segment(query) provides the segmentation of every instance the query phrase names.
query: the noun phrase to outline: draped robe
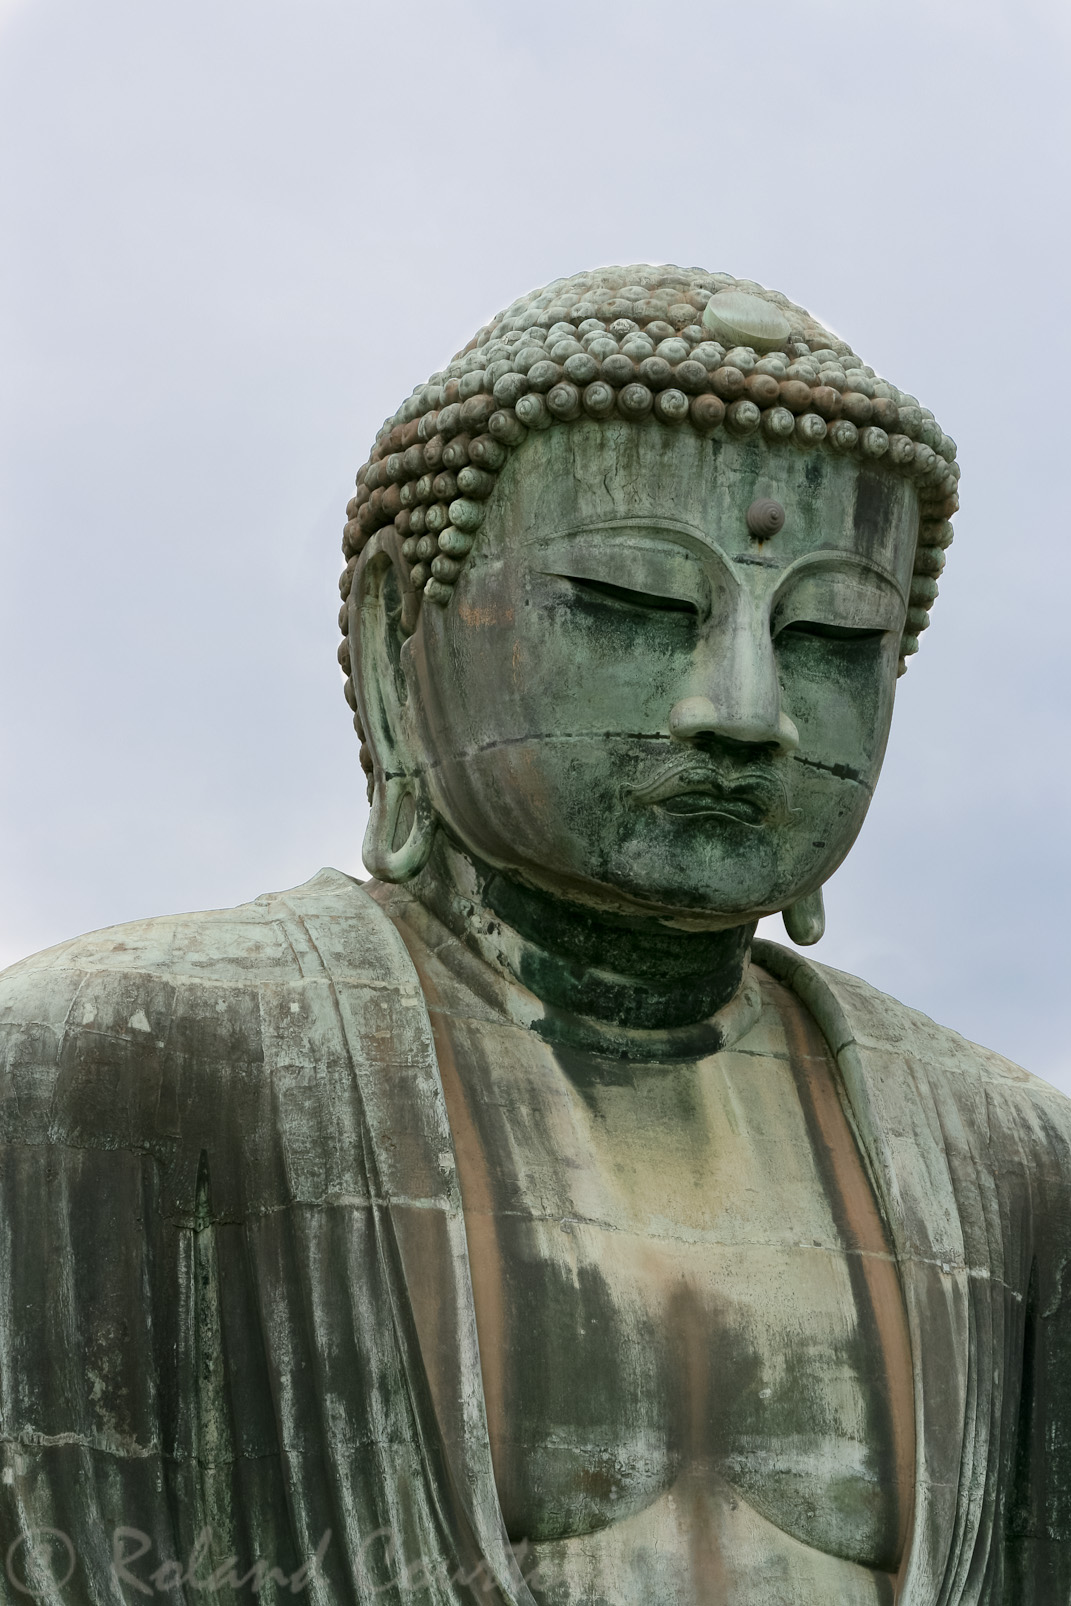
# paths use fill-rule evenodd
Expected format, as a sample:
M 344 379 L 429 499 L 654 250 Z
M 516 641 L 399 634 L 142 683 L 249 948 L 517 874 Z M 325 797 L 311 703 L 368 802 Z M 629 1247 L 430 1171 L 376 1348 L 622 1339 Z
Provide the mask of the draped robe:
M 139 922 L 76 939 L 9 968 L 0 991 L 0 1599 L 68 1606 L 223 1598 L 425 1606 L 471 1601 L 532 1606 L 533 1598 L 505 1533 L 490 1459 L 461 1196 L 430 1024 L 415 971 L 396 926 L 356 881 L 328 869 L 302 887 L 229 910 Z M 1071 1103 L 1046 1084 L 856 980 L 760 941 L 753 956 L 804 1001 L 833 1050 L 859 1148 L 895 1247 L 913 1351 L 917 1454 L 914 1513 L 899 1606 L 1064 1606 L 1071 1588 Z

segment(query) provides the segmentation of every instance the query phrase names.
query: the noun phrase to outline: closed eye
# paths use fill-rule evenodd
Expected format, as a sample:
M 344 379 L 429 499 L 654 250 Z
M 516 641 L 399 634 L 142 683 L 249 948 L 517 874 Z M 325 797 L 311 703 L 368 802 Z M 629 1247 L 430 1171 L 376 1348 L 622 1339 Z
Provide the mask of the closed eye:
M 680 598 L 617 586 L 607 582 L 572 576 L 564 576 L 572 586 L 582 592 L 603 597 L 612 601 L 637 609 L 677 612 L 698 618 L 698 609 L 692 601 Z
M 780 631 L 779 635 L 798 635 L 842 642 L 858 642 L 876 640 L 887 633 L 880 629 L 840 626 L 817 621 L 803 620 L 795 620 Z

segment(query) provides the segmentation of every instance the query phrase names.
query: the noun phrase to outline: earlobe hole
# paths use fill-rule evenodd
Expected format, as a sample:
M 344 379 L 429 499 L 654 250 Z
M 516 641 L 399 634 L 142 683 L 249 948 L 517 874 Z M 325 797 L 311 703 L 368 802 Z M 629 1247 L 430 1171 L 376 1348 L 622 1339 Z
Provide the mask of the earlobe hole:
M 398 852 L 410 838 L 416 817 L 416 808 L 415 801 L 411 793 L 407 793 L 399 806 L 395 826 L 391 848 L 392 852 Z
M 402 601 L 396 573 L 391 565 L 383 574 L 381 585 L 381 605 L 384 611 L 386 622 L 385 638 L 390 665 L 394 680 L 396 693 L 400 704 L 404 704 L 408 694 L 401 659 L 401 651 L 406 635 L 402 627 Z

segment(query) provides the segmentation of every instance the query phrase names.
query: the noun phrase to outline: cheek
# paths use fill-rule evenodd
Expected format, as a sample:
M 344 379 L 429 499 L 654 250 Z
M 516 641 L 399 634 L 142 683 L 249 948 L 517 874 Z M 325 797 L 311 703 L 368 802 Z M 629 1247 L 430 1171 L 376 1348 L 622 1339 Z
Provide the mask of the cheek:
M 895 687 L 897 642 L 890 636 L 868 642 L 848 643 L 788 634 L 778 639 L 778 667 L 784 707 L 800 731 L 800 759 L 841 768 L 873 785 L 882 760 L 890 726 Z
M 562 584 L 537 584 L 529 596 L 518 588 L 504 598 L 502 589 L 473 585 L 458 601 L 457 617 L 448 619 L 441 644 L 450 687 L 449 706 L 442 710 L 455 744 L 472 751 L 492 739 L 516 741 L 531 736 L 665 729 L 669 710 L 695 647 L 693 618 L 669 611 L 650 619 L 633 610 L 587 602 Z

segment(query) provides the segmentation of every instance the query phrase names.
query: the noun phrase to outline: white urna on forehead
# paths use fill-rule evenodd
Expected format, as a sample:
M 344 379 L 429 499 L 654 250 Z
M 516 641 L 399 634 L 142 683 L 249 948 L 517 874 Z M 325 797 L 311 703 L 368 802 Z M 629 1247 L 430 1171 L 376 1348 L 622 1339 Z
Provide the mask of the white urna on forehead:
M 390 553 L 403 584 L 401 626 L 407 635 L 416 628 L 423 602 L 446 608 L 503 464 L 530 433 L 585 419 L 622 419 L 668 429 L 686 428 L 708 439 L 758 437 L 848 456 L 910 478 L 919 494 L 920 519 L 909 610 L 901 646 L 901 673 L 926 626 L 952 535 L 950 519 L 959 506 L 956 445 L 915 398 L 880 378 L 847 345 L 780 293 L 724 274 L 644 265 L 579 274 L 522 297 L 488 323 L 444 370 L 433 374 L 383 425 L 368 460 L 359 471 L 344 526 L 340 663 L 359 735 L 348 639 L 348 599 L 357 562 L 371 541 Z

